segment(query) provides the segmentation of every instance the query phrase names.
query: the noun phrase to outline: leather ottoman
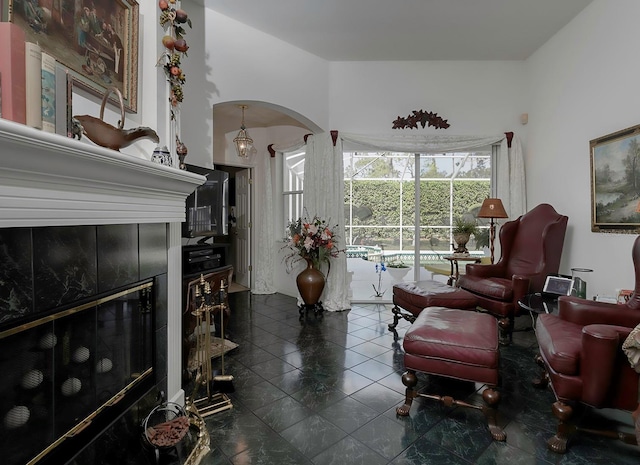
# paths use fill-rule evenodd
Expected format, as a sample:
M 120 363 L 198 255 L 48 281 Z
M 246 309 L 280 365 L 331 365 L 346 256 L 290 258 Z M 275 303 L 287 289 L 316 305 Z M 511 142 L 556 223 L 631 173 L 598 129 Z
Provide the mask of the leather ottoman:
M 499 381 L 499 352 L 498 329 L 494 318 L 488 314 L 441 307 L 431 307 L 423 310 L 406 333 L 403 340 L 405 372 L 402 377 L 402 381 L 406 388 L 405 404 L 395 409 L 398 415 L 407 416 L 414 398 L 419 396 L 441 401 L 448 406 L 454 405 L 474 408 L 483 411 L 488 421 L 490 433 L 495 440 L 506 440 L 506 434 L 496 423 L 496 409 L 501 396 L 495 389 Z M 485 384 L 482 396 L 486 405 L 478 406 L 446 396 L 418 393 L 415 388 L 417 384 L 416 372 Z
M 413 283 L 406 282 L 393 285 L 393 300 L 394 306 L 391 310 L 394 316 L 394 322 L 388 325 L 389 330 L 394 331 L 401 317 L 413 323 L 417 316 L 421 313 L 424 308 L 435 306 L 457 309 L 467 309 L 471 310 L 476 308 L 477 300 L 473 294 L 460 288 L 450 286 L 434 280 L 426 280 Z

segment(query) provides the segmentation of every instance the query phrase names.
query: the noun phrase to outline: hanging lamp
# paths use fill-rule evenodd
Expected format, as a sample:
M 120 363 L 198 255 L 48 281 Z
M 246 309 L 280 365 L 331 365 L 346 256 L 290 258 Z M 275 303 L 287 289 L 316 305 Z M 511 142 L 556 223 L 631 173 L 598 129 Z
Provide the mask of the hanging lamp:
M 246 131 L 244 119 L 244 111 L 247 107 L 247 105 L 240 105 L 242 112 L 242 121 L 240 130 L 237 136 L 233 140 L 236 146 L 237 153 L 240 158 L 247 158 L 251 150 L 253 143 L 253 141 Z

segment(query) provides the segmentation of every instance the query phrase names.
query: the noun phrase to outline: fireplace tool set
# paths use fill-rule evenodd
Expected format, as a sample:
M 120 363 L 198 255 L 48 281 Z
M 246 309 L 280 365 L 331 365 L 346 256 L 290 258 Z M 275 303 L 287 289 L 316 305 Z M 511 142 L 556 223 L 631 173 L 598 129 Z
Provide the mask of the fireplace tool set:
M 195 360 L 197 368 L 192 395 L 187 401 L 195 406 L 202 417 L 205 417 L 232 408 L 232 403 L 227 394 L 234 391 L 233 382 L 233 376 L 225 373 L 225 364 L 224 360 L 225 346 L 224 319 L 225 314 L 228 310 L 227 295 L 228 283 L 222 279 L 216 299 L 212 291 L 210 283 L 201 276 L 200 282 L 195 289 L 195 309 L 192 313 L 196 318 L 196 331 Z M 221 373 L 214 375 L 211 360 L 214 355 L 211 333 L 215 326 L 213 318 L 218 313 L 220 317 L 221 361 Z M 206 395 L 200 399 L 194 400 L 201 387 L 205 387 Z

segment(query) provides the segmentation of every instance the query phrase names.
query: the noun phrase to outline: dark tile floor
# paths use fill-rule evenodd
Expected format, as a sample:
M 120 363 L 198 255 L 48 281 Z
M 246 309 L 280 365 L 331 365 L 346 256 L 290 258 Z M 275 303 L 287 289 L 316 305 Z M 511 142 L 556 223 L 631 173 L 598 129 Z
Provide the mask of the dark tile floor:
M 202 465 L 223 464 L 276 464 L 280 465 L 409 464 L 640 464 L 640 450 L 617 441 L 588 435 L 576 435 L 566 455 L 557 455 L 547 450 L 545 441 L 554 433 L 556 423 L 549 409 L 554 399 L 551 391 L 532 388 L 531 381 L 539 371 L 534 363 L 535 335 L 530 331 L 515 332 L 513 345 L 501 348 L 502 399 L 499 410 L 499 421 L 507 433 L 507 441 L 503 443 L 491 441 L 483 414 L 478 410 L 459 407 L 447 407 L 436 401 L 416 398 L 409 417 L 397 417 L 394 409 L 404 401 L 402 338 L 409 324 L 400 322 L 397 341 L 387 328 L 391 312 L 383 305 L 354 305 L 351 310 L 337 313 L 326 312 L 319 319 L 311 313 L 301 321 L 295 299 L 281 295 L 253 295 L 243 292 L 231 294 L 232 316 L 226 337 L 240 345 L 226 356 L 226 371 L 234 376 L 233 409 L 210 416 L 206 420 L 211 439 L 211 452 L 201 461 Z M 419 385 L 435 392 L 480 404 L 479 385 L 423 375 Z M 529 324 L 528 317 L 521 317 L 518 326 Z

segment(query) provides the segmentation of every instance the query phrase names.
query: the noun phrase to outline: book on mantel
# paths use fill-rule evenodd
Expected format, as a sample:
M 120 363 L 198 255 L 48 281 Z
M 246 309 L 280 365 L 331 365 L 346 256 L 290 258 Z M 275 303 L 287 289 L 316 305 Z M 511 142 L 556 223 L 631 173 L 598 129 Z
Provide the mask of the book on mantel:
M 26 124 L 25 52 L 25 33 L 19 26 L 8 22 L 0 22 L 0 41 L 3 45 L 0 50 L 0 117 L 22 124 Z
M 42 54 L 41 47 L 36 43 L 30 42 L 26 42 L 25 47 L 25 69 L 26 91 L 26 125 L 42 130 Z
M 47 132 L 56 133 L 56 59 L 52 56 L 42 51 L 41 74 L 41 102 L 42 124 L 42 129 Z

